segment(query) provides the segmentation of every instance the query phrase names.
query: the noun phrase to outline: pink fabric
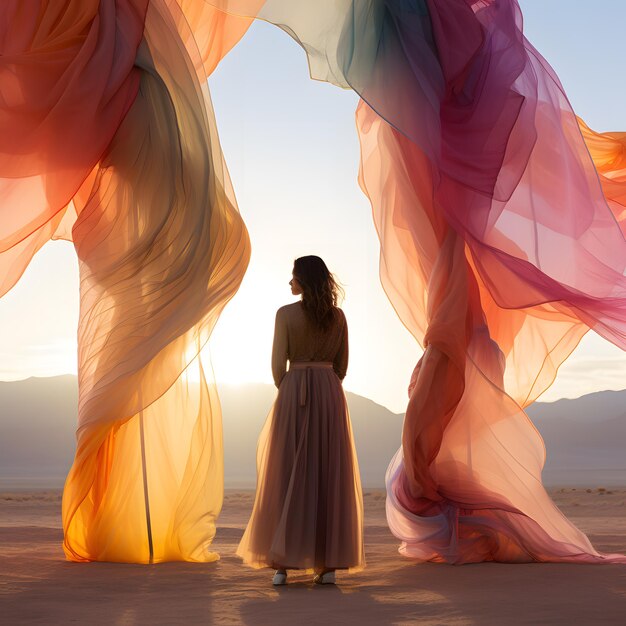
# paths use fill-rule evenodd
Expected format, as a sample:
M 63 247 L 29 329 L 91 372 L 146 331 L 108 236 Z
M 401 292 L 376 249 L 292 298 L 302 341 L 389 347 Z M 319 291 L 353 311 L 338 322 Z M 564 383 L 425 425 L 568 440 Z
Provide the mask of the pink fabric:
M 0 4 L 0 296 L 14 285 L 37 250 L 52 237 L 73 240 L 79 260 L 81 306 L 78 333 L 79 418 L 76 456 L 66 482 L 63 499 L 64 548 L 68 559 L 143 562 L 171 560 L 212 561 L 219 557 L 209 549 L 222 500 L 223 478 L 220 408 L 210 366 L 206 371 L 199 354 L 220 314 L 242 280 L 250 255 L 249 238 L 238 211 L 222 156 L 205 76 L 246 30 L 251 20 L 226 17 L 200 0 L 69 0 L 65 2 L 6 0 Z M 198 384 L 190 385 L 186 375 L 195 371 Z
M 552 383 L 557 369 L 589 328 L 626 349 L 626 243 L 616 216 L 622 218 L 623 178 L 612 177 L 610 165 L 602 186 L 575 117 L 555 74 L 523 36 L 517 2 L 428 1 L 443 81 L 439 107 L 422 108 L 410 122 L 430 127 L 431 134 L 403 124 L 405 109 L 394 115 L 393 99 L 402 100 L 402 83 L 379 99 L 372 97 L 380 116 L 363 102 L 356 113 L 362 148 L 361 184 L 371 199 L 381 243 L 381 272 L 384 286 L 401 318 L 426 349 L 412 376 L 401 448 L 387 470 L 388 518 L 391 530 L 402 540 L 401 552 L 418 559 L 463 563 L 488 560 L 509 561 L 626 562 L 624 555 L 600 555 L 581 532 L 552 503 L 540 481 L 546 453 L 541 438 L 523 410 Z M 609 138 L 597 135 L 594 155 L 600 159 Z M 406 29 L 405 49 L 410 50 L 410 30 Z M 432 128 L 439 129 L 439 137 L 432 141 Z M 602 192 L 611 192 L 611 208 Z
M 381 243 L 381 279 L 395 310 L 425 351 L 412 375 L 401 446 L 388 471 L 388 520 L 405 553 L 416 558 L 457 563 L 486 560 L 519 561 L 626 562 L 623 555 L 600 555 L 551 502 L 540 481 L 546 450 L 523 409 L 552 384 L 558 368 L 589 329 L 626 349 L 626 182 L 623 133 L 596 134 L 574 115 L 555 73 L 523 35 L 521 13 L 516 0 L 400 0 L 317 3 L 286 0 L 73 0 L 63 3 L 9 0 L 0 4 L 0 295 L 11 289 L 36 251 L 52 236 L 73 239 L 81 265 L 81 319 L 79 331 L 80 423 L 77 454 L 64 494 L 65 550 L 73 560 L 214 560 L 209 548 L 222 500 L 219 403 L 198 356 L 222 310 L 242 280 L 251 250 L 219 148 L 205 77 L 244 32 L 254 15 L 280 25 L 305 47 L 313 76 L 354 88 L 363 98 L 356 114 L 362 150 L 360 183 L 370 198 Z M 201 385 L 192 394 L 183 373 L 197 366 Z
M 133 67 L 138 45 L 143 33 L 143 22 L 148 0 L 87 0 L 51 3 L 34 0 L 5 0 L 0 5 L 0 86 L 0 234 L 0 295 L 9 290 L 20 277 L 34 253 L 53 235 L 69 202 L 102 155 L 134 100 L 139 84 L 139 72 Z

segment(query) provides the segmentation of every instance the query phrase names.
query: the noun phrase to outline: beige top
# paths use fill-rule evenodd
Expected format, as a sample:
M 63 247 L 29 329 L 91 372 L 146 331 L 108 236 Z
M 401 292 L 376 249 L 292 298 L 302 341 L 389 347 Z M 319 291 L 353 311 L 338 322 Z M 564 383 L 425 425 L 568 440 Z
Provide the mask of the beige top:
M 272 371 L 275 384 L 278 387 L 286 371 L 286 361 L 328 361 L 333 362 L 333 368 L 340 380 L 345 377 L 348 363 L 348 330 L 345 315 L 339 307 L 335 308 L 335 321 L 327 331 L 321 331 L 314 328 L 306 316 L 300 301 L 279 308 L 276 314 L 274 337 L 272 353 Z

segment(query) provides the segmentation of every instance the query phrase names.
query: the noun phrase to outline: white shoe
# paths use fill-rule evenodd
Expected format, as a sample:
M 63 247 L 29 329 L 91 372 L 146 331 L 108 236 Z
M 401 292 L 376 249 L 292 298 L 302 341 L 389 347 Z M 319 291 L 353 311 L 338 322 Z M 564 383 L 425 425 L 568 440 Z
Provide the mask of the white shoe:
M 287 583 L 287 575 L 286 571 L 282 570 L 277 570 L 274 575 L 273 580 L 273 585 L 276 586 L 286 585 Z
M 313 579 L 315 583 L 320 584 L 335 584 L 336 582 L 335 571 L 330 571 L 323 574 L 316 574 Z

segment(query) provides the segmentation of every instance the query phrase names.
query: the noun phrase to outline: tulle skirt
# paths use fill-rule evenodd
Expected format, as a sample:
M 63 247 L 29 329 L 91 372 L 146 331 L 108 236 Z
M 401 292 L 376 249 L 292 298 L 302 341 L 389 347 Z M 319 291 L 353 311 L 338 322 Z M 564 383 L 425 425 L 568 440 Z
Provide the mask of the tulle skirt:
M 330 362 L 293 362 L 281 382 L 276 400 L 270 410 L 259 439 L 257 454 L 257 488 L 252 514 L 236 553 L 246 563 L 257 568 L 265 567 L 308 570 L 335 569 L 361 570 L 365 565 L 363 545 L 363 502 L 359 472 L 348 407 L 342 385 Z

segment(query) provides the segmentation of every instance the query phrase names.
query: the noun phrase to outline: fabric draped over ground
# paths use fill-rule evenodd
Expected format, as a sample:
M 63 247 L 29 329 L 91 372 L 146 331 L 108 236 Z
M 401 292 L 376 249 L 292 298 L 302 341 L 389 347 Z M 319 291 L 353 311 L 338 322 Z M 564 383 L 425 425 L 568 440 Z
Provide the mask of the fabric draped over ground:
M 79 259 L 81 286 L 79 337 L 79 420 L 77 454 L 64 491 L 63 512 L 66 555 L 73 560 L 151 561 L 216 559 L 209 549 L 221 503 L 223 479 L 219 403 L 210 371 L 205 374 L 199 354 L 224 306 L 239 287 L 251 249 L 219 147 L 206 78 L 255 18 L 277 24 L 306 51 L 312 77 L 354 90 L 362 97 L 356 116 L 361 146 L 360 185 L 370 200 L 381 245 L 380 281 L 401 320 L 425 350 L 411 377 L 402 443 L 387 472 L 387 519 L 405 554 L 418 559 L 462 563 L 480 561 L 626 561 L 621 555 L 600 555 L 552 503 L 541 483 L 545 446 L 523 410 L 553 383 L 557 369 L 589 329 L 626 349 L 625 134 L 593 132 L 574 114 L 554 71 L 523 36 L 521 12 L 515 0 L 138 0 L 69 1 L 62 5 L 12 0 L 0 6 L 0 295 L 12 288 L 37 250 L 50 238 L 72 239 Z M 200 378 L 200 385 L 189 385 L 190 371 Z

